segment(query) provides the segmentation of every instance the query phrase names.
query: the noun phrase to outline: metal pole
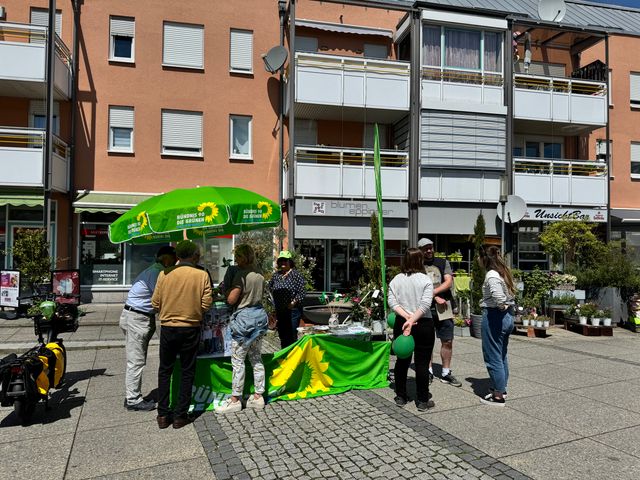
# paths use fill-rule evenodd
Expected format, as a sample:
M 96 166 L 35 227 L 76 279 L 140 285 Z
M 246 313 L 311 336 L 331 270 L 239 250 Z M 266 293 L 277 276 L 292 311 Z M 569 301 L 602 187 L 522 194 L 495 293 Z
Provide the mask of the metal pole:
M 47 69 L 46 86 L 46 117 L 45 146 L 43 154 L 43 184 L 44 188 L 43 203 L 44 212 L 43 219 L 46 242 L 51 243 L 51 180 L 50 176 L 53 136 L 53 109 L 55 50 L 55 46 L 56 34 L 55 30 L 56 8 L 56 0 L 49 0 L 49 12 L 47 38 L 47 48 L 46 65 Z
M 408 236 L 409 246 L 415 246 L 418 240 L 419 228 L 419 190 L 421 170 L 420 151 L 421 87 L 421 62 L 420 58 L 421 46 L 421 15 L 419 11 L 413 11 L 411 21 L 411 61 L 410 84 L 410 124 L 409 147 L 409 197 L 408 202 L 409 212 L 409 229 Z
M 69 158 L 68 197 L 68 247 L 67 264 L 69 268 L 73 265 L 73 258 L 72 254 L 74 241 L 74 213 L 73 202 L 75 195 L 75 156 L 76 152 L 75 141 L 75 130 L 77 117 L 76 112 L 77 93 L 78 87 L 77 83 L 79 40 L 80 16 L 80 1 L 74 0 L 72 5 L 73 7 L 74 20 L 72 56 L 72 88 L 71 111 L 71 136 Z
M 506 167 L 505 171 L 507 176 L 506 181 L 507 182 L 506 195 L 513 194 L 513 122 L 513 97 L 514 93 L 513 88 L 513 50 L 512 46 L 513 32 L 513 24 L 512 20 L 508 20 L 507 39 L 506 37 L 504 52 L 504 69 L 505 73 L 504 77 L 505 87 L 504 92 L 507 109 L 506 128 Z M 513 240 L 513 225 L 505 226 L 504 203 L 503 204 L 503 231 L 502 235 L 503 249 L 503 256 L 510 268 L 512 266 L 515 253 L 513 246 L 513 241 L 507 242 L 505 238 L 505 231 L 510 240 Z
M 296 69 L 295 46 L 295 0 L 290 0 L 289 7 L 289 47 L 290 53 L 288 83 L 288 110 L 289 114 L 288 121 L 289 145 L 288 168 L 288 184 L 287 201 L 288 207 L 287 211 L 288 221 L 288 248 L 294 249 L 295 231 L 295 164 L 296 160 L 295 155 L 295 137 L 294 133 L 295 121 L 295 86 Z
M 279 193 L 278 198 L 279 204 L 282 208 L 283 202 L 283 187 L 284 177 L 283 173 L 284 137 L 284 127 L 283 123 L 284 115 L 284 64 L 279 70 L 279 102 L 278 123 L 280 131 L 279 134 L 279 163 L 278 161 L 279 171 L 278 177 L 279 183 Z M 285 0 L 279 0 L 278 5 L 278 10 L 280 26 L 280 46 L 284 46 L 285 32 L 285 28 L 286 4 Z M 278 234 L 278 249 L 282 251 L 282 237 Z M 283 228 L 283 218 L 281 215 L 280 227 Z
M 606 131 L 606 139 L 605 146 L 607 169 L 607 208 L 606 235 L 606 242 L 608 243 L 611 239 L 611 162 L 610 153 L 611 155 L 610 146 L 610 99 L 611 94 L 610 90 L 611 86 L 609 80 L 608 70 L 609 68 L 609 37 L 608 33 L 605 37 L 605 61 L 607 72 L 607 108 Z

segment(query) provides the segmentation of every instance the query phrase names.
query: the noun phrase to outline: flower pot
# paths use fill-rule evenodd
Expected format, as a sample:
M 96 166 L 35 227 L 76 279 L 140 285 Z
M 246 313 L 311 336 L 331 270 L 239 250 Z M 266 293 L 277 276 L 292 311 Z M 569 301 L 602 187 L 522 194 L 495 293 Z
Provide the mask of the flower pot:
M 599 318 L 591 318 L 591 325 L 594 326 L 599 326 L 601 321 L 601 319 Z
M 482 315 L 471 314 L 471 335 L 476 338 L 481 338 L 482 320 Z
M 602 319 L 603 323 L 603 326 L 611 326 L 611 318 L 604 318 Z
M 536 327 L 541 328 L 543 327 L 543 321 L 539 320 L 536 320 Z
M 454 334 L 455 336 L 464 337 L 470 337 L 471 335 L 471 328 L 467 327 L 454 326 Z
M 543 327 L 545 328 L 549 328 L 550 324 L 550 321 L 548 320 L 544 321 L 543 322 Z
M 523 326 L 528 327 L 529 325 L 529 321 L 530 323 L 529 319 L 523 319 L 522 322 Z
M 587 325 L 587 317 L 585 316 L 580 316 L 579 319 L 579 323 L 582 325 Z

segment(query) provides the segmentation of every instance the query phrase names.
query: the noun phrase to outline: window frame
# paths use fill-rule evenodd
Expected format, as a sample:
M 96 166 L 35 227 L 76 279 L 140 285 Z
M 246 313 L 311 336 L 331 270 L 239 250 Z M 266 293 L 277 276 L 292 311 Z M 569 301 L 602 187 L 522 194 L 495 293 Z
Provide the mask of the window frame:
M 632 95 L 633 85 L 634 81 L 634 77 L 637 79 L 638 87 L 640 87 L 640 72 L 634 71 L 629 72 L 629 102 L 631 110 L 640 109 L 640 93 L 637 98 L 633 98 Z
M 108 116 L 108 147 L 107 151 L 110 153 L 128 153 L 130 154 L 135 152 L 135 109 L 133 106 L 113 105 L 109 105 Z M 111 108 L 127 109 L 131 110 L 133 117 L 133 127 L 113 126 L 111 120 Z M 114 141 L 115 137 L 114 132 L 114 128 L 130 130 L 130 147 L 128 148 L 119 147 L 114 145 Z
M 630 165 L 630 178 L 635 179 L 640 179 L 640 173 L 633 173 L 631 168 L 634 163 L 636 163 L 640 164 L 640 161 L 634 161 L 633 158 L 633 147 L 635 144 L 639 150 L 640 148 L 640 141 L 631 141 L 630 144 L 630 151 L 629 155 L 630 161 L 629 167 Z
M 197 24 L 182 22 L 178 22 L 165 20 L 163 21 L 162 40 L 162 67 L 196 70 L 204 71 L 205 67 L 205 43 L 204 32 L 205 28 L 203 24 Z M 202 52 L 201 65 L 199 66 L 170 63 L 165 60 L 166 30 L 165 29 L 167 25 L 190 27 L 196 27 L 200 29 L 202 33 L 201 36 L 201 48 Z
M 253 160 L 253 149 L 252 144 L 253 140 L 252 136 L 253 122 L 253 115 L 229 114 L 229 158 L 236 160 Z M 248 140 L 249 150 L 248 154 L 241 154 L 233 152 L 234 137 L 234 133 L 233 122 L 234 118 L 249 118 L 248 129 Z
M 109 16 L 109 56 L 108 61 L 112 62 L 129 63 L 135 63 L 135 17 L 130 17 L 111 15 L 113 16 Z M 133 30 L 134 32 L 132 36 L 128 36 L 124 35 L 114 34 L 111 29 L 111 20 L 114 18 L 131 21 L 133 24 Z M 131 39 L 131 57 L 119 57 L 115 55 L 115 37 L 122 37 Z
M 253 60 L 254 52 L 254 30 L 235 28 L 230 28 L 229 33 L 229 73 L 248 75 L 254 75 L 254 64 Z M 234 68 L 232 64 L 232 57 L 233 53 L 232 44 L 232 37 L 234 32 L 242 33 L 246 34 L 250 34 L 251 40 L 251 48 L 250 65 L 249 69 Z
M 202 111 L 173 109 L 169 108 L 162 108 L 161 111 L 161 155 L 166 156 L 181 157 L 200 158 L 204 158 L 204 115 Z M 166 148 L 163 136 L 164 124 L 163 113 L 165 112 L 199 114 L 200 118 L 200 148 L 198 152 L 188 147 L 172 147 Z

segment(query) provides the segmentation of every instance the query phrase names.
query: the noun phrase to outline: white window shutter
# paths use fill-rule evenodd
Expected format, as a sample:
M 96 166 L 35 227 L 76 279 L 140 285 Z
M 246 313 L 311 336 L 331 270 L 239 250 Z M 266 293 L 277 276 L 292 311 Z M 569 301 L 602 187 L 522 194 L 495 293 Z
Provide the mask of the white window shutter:
M 30 23 L 34 25 L 43 26 L 48 26 L 48 9 L 40 9 L 32 8 L 30 14 L 31 14 Z M 55 26 L 55 30 L 59 37 L 62 35 L 62 12 L 56 12 Z
M 174 148 L 185 149 L 202 150 L 202 140 L 203 136 L 202 125 L 202 112 L 193 112 L 169 110 L 162 110 L 162 142 L 163 148 L 168 149 Z
M 386 45 L 374 44 L 364 44 L 364 57 L 367 58 L 388 59 L 388 48 Z
M 630 159 L 632 163 L 640 163 L 640 143 L 636 143 L 632 142 L 631 144 L 630 153 Z
M 253 68 L 252 59 L 253 61 L 253 31 L 239 30 L 232 29 L 230 39 L 230 69 L 233 70 L 252 72 Z
M 111 106 L 109 109 L 109 125 L 112 127 L 127 128 L 134 129 L 134 108 L 132 107 Z
M 110 34 L 116 36 L 135 37 L 135 19 L 127 17 L 115 17 L 111 16 L 110 19 Z
M 31 115 L 39 115 L 46 116 L 46 102 L 41 100 L 30 100 L 30 111 Z M 54 117 L 59 116 L 59 102 L 55 101 L 54 100 L 53 105 Z
M 640 102 L 640 73 L 633 73 L 633 71 L 630 75 L 630 102 Z
M 193 25 L 170 23 L 164 23 L 163 64 L 170 66 L 193 68 L 204 68 L 204 27 L 200 25 Z

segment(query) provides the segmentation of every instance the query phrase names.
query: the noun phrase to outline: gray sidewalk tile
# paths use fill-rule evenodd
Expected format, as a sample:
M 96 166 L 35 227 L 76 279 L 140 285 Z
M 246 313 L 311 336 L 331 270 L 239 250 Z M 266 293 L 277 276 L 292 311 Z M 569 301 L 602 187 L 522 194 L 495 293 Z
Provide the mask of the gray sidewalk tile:
M 82 479 L 151 467 L 163 464 L 203 457 L 205 453 L 198 439 L 195 429 L 191 425 L 179 430 L 172 429 L 159 430 L 154 420 L 133 424 L 95 430 L 80 431 L 76 435 L 65 479 Z
M 216 480 L 209 463 L 206 457 L 199 457 L 193 459 L 150 467 L 133 470 L 105 476 L 94 477 L 94 480 L 173 480 L 179 479 L 210 480 Z
M 570 369 L 597 375 L 617 380 L 634 379 L 640 379 L 640 365 L 629 364 L 618 361 L 594 358 L 589 360 L 574 362 L 561 363 L 560 365 Z
M 640 426 L 635 426 L 626 428 L 592 437 L 592 440 L 603 443 L 615 449 L 640 458 Z
M 518 410 L 542 421 L 550 423 L 583 436 L 590 436 L 615 430 L 628 426 L 640 425 L 640 413 L 635 413 L 624 410 L 590 399 L 567 392 L 556 392 L 530 398 L 512 401 L 509 398 L 509 407 Z M 570 408 L 558 408 L 558 406 L 570 406 Z
M 96 399 L 112 397 L 119 397 L 122 404 L 125 393 L 125 374 L 121 373 L 113 374 L 111 369 L 107 369 L 106 374 L 98 378 L 94 378 L 90 384 L 87 393 L 88 398 Z M 157 369 L 149 368 L 145 367 L 142 380 L 142 394 L 147 395 L 157 387 Z
M 602 385 L 580 388 L 572 390 L 571 393 L 587 397 L 602 403 L 616 406 L 640 413 L 640 406 L 637 401 L 640 397 L 640 380 L 636 379 L 628 382 L 615 382 Z
M 576 479 L 603 480 L 614 478 L 618 480 L 634 480 L 638 478 L 638 472 L 640 468 L 640 459 L 630 456 L 619 450 L 609 447 L 588 439 L 582 439 L 557 446 L 539 449 L 501 459 L 506 463 L 534 478 L 543 479 L 572 480 Z
M 498 408 L 481 405 L 478 399 L 478 406 L 442 412 L 435 411 L 428 416 L 428 420 L 433 424 L 494 457 L 500 457 L 564 442 L 578 438 L 576 434 L 550 424 L 531 417 L 508 407 Z M 522 442 L 514 441 L 521 438 Z
M 608 383 L 612 380 L 610 379 L 575 370 L 571 370 L 571 374 L 569 375 L 566 367 L 555 364 L 551 364 L 538 367 L 537 366 L 521 368 L 513 372 L 513 376 L 516 376 L 549 386 L 558 390 L 566 390 L 580 387 Z
M 0 478 L 16 480 L 51 479 L 59 479 L 63 478 L 70 448 L 73 441 L 73 433 L 61 433 L 51 437 L 44 438 L 39 437 L 23 440 L 16 439 L 12 442 L 0 445 L 2 453 L 0 464 Z
M 118 395 L 105 397 L 103 398 L 92 395 L 85 404 L 78 425 L 78 431 L 95 430 L 116 426 L 129 425 L 145 422 L 154 422 L 157 415 L 155 410 L 147 412 L 129 411 L 125 409 L 123 405 L 124 397 L 124 382 L 118 391 Z

